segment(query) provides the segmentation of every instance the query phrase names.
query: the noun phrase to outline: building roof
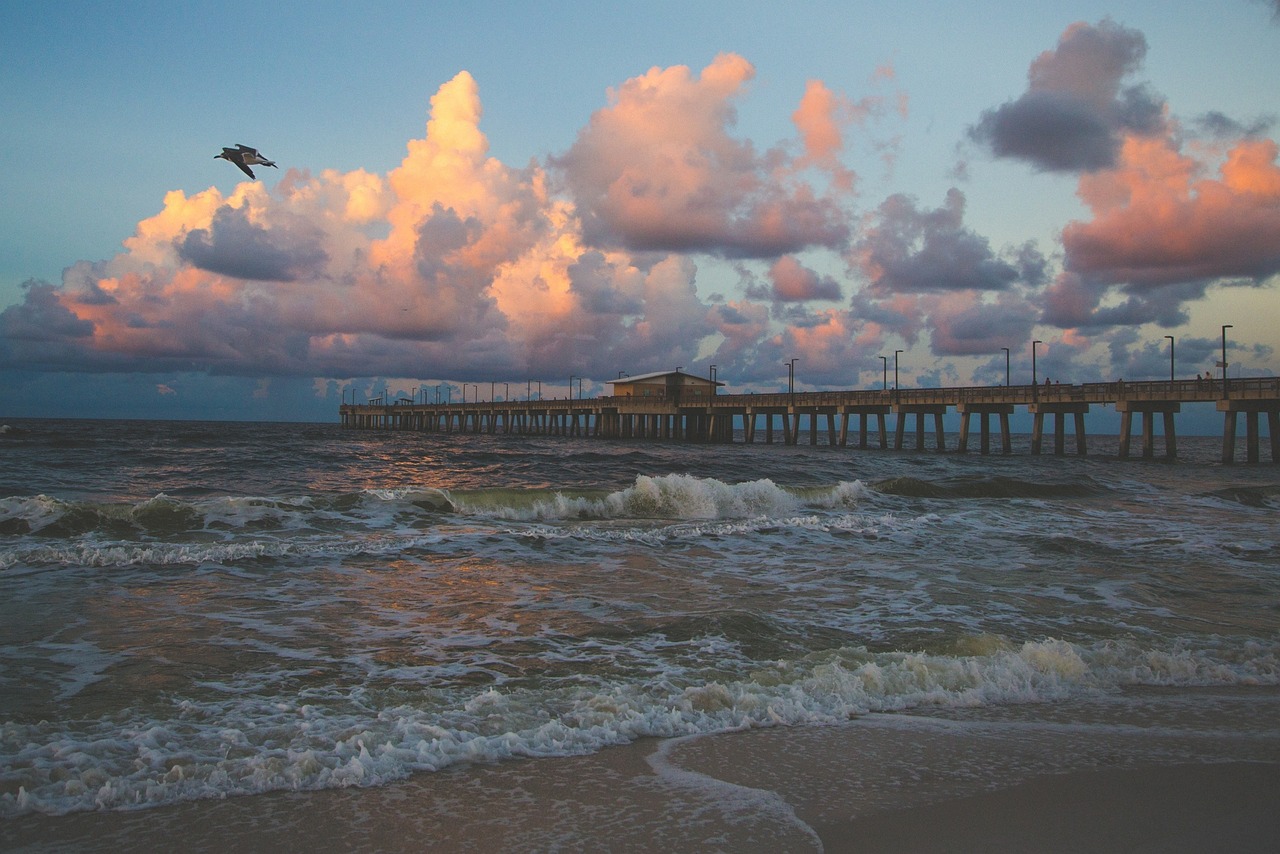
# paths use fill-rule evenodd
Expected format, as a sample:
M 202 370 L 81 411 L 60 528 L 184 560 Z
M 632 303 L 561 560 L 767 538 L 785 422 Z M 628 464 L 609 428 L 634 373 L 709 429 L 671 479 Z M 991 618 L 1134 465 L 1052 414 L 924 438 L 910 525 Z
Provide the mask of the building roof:
M 679 375 L 717 386 L 722 386 L 726 383 L 678 370 L 673 371 L 661 371 L 638 375 L 622 377 L 605 381 L 610 384 L 623 384 L 632 383 Z

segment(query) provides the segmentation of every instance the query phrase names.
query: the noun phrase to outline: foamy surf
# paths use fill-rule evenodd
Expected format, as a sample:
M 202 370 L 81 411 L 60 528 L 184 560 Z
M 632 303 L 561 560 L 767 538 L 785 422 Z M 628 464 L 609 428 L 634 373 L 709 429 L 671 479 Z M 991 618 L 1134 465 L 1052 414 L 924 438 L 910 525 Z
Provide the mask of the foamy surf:
M 731 484 L 716 479 L 675 474 L 662 476 L 639 475 L 632 486 L 601 495 L 581 494 L 560 491 L 526 502 L 496 505 L 488 501 L 463 498 L 458 503 L 462 511 L 521 521 L 547 521 L 585 519 L 719 520 L 760 517 L 783 518 L 808 505 L 822 508 L 853 507 L 866 498 L 867 490 L 859 483 L 840 483 L 830 487 L 799 489 L 784 488 L 767 479 Z
M 467 762 L 577 755 L 648 737 L 678 737 L 763 727 L 838 723 L 863 714 L 921 708 L 1045 702 L 1136 685 L 1277 685 L 1276 647 L 1258 648 L 1248 654 L 1222 649 L 1149 649 L 1130 643 L 1081 646 L 1055 639 L 1017 644 L 996 637 L 972 640 L 990 651 L 979 655 L 944 655 L 842 648 L 787 661 L 760 663 L 749 677 L 691 684 L 680 672 L 601 688 L 556 683 L 537 690 L 489 688 L 478 692 L 439 692 L 407 685 L 392 694 L 360 688 L 339 691 L 318 687 L 269 698 L 238 692 L 233 685 L 204 698 L 173 698 L 169 709 L 134 709 L 95 721 L 7 723 L 0 730 L 3 771 L 0 816 L 153 806 L 187 799 L 292 790 L 374 785 Z

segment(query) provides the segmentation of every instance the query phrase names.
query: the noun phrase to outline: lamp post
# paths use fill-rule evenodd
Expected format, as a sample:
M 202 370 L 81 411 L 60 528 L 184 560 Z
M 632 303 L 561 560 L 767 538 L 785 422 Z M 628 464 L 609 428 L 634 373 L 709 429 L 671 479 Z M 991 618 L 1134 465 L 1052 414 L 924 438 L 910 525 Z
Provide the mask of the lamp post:
M 573 388 L 574 380 L 577 379 L 576 375 L 571 375 L 569 379 L 569 384 L 568 399 L 573 400 Z
M 882 390 L 887 391 L 887 357 L 883 355 L 878 356 L 882 361 Z
M 899 354 L 905 351 L 903 350 L 899 349 L 894 352 L 895 374 L 895 398 L 900 397 L 899 390 Z
M 1170 341 L 1170 378 L 1171 388 L 1175 380 L 1175 362 L 1174 358 L 1175 348 L 1175 341 L 1174 336 L 1170 335 L 1163 336 Z
M 1036 363 L 1036 346 L 1044 342 L 1035 339 L 1032 343 L 1032 355 L 1033 377 L 1033 398 L 1038 397 L 1038 379 Z
M 717 367 L 715 364 L 711 364 L 709 368 L 709 377 L 711 384 L 711 395 L 716 395 L 716 389 Z
M 1010 387 L 1010 348 L 1006 347 L 1002 348 L 1006 355 L 1006 388 Z
M 504 382 L 504 402 L 510 402 L 509 393 L 509 383 Z
M 1226 330 L 1234 327 L 1232 324 L 1222 325 L 1222 356 L 1221 363 L 1222 369 L 1223 399 L 1229 398 L 1228 379 L 1227 373 L 1228 363 L 1226 354 L 1227 348 L 1227 341 Z
M 790 359 L 788 363 L 786 363 L 788 367 L 788 392 L 790 395 L 794 395 L 794 367 L 799 357 Z

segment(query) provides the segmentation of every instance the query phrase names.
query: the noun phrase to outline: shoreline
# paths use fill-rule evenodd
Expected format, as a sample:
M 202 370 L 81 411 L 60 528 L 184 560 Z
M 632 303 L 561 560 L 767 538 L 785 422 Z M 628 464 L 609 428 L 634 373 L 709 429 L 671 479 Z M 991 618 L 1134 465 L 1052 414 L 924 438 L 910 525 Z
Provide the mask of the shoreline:
M 0 822 L 0 851 L 234 850 L 433 851 L 757 851 L 896 852 L 919 851 L 1270 851 L 1280 832 L 1280 689 L 1270 688 L 1153 692 L 1102 701 L 870 716 L 831 726 L 762 729 L 675 739 L 649 739 L 583 756 L 518 760 L 424 773 L 381 787 L 269 793 L 120 812 L 26 817 Z

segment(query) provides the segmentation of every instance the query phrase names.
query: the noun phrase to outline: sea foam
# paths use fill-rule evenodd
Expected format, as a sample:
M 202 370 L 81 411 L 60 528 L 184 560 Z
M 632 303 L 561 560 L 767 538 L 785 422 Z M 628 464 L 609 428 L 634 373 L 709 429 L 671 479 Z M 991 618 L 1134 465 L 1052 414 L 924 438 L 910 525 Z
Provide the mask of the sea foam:
M 676 737 L 770 726 L 839 723 L 857 715 L 932 706 L 962 707 L 1015 702 L 1042 702 L 1132 685 L 1277 684 L 1276 648 L 1266 646 L 1224 657 L 1225 649 L 1146 649 L 1134 643 L 1099 643 L 1085 648 L 1059 639 L 1022 643 L 984 643 L 986 655 L 944 655 L 847 647 L 759 666 L 749 678 L 689 683 L 671 677 L 605 686 L 551 685 L 538 690 L 489 688 L 457 696 L 441 708 L 427 700 L 381 706 L 365 691 L 269 699 L 248 695 L 178 702 L 166 720 L 136 709 L 130 722 L 115 716 L 96 721 L 7 723 L 0 726 L 0 762 L 5 770 L 0 816 L 125 808 L 256 792 L 372 785 L 465 762 L 576 755 L 645 737 Z

